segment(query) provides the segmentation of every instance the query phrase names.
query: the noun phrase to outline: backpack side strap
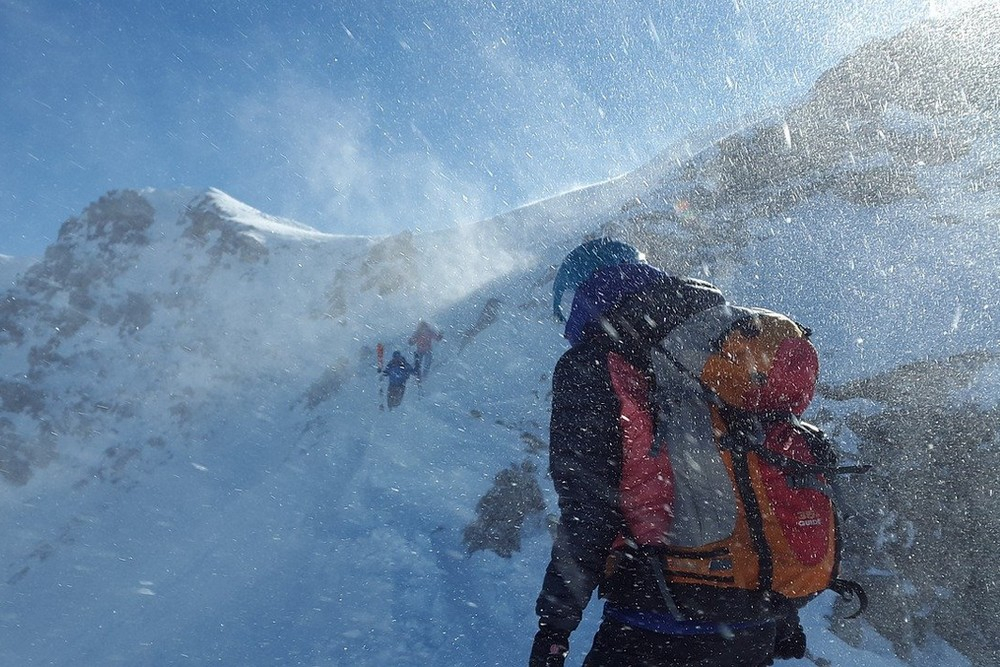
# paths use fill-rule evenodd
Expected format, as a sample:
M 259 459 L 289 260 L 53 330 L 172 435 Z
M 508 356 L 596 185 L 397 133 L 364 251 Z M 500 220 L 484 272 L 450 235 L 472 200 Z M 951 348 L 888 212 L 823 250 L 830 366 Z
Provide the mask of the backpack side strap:
M 845 601 L 849 603 L 856 600 L 859 606 L 856 612 L 845 617 L 849 619 L 857 618 L 865 612 L 868 606 L 868 597 L 866 592 L 862 586 L 856 582 L 839 578 L 833 580 L 828 587 Z

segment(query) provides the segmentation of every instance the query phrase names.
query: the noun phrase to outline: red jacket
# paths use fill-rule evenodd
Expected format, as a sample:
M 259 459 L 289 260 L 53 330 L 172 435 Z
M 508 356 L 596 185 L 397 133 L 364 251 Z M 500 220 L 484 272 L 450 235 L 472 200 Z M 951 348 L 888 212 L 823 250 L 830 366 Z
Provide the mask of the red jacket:
M 422 320 L 413 334 L 409 339 L 408 344 L 416 346 L 416 352 L 423 354 L 429 352 L 432 348 L 433 342 L 442 340 L 442 334 L 432 326 Z

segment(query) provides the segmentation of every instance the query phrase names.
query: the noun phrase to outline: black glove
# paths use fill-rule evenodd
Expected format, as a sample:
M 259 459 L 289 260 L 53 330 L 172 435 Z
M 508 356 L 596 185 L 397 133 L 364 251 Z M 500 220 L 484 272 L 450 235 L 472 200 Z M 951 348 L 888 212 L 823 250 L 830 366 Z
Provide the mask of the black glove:
M 779 626 L 775 644 L 774 654 L 777 659 L 800 659 L 804 657 L 806 649 L 806 637 L 803 629 L 801 625 L 797 623 L 793 625 L 788 625 L 783 628 Z
M 529 667 L 563 667 L 568 650 L 569 632 L 548 627 L 541 626 L 534 639 L 529 660 Z

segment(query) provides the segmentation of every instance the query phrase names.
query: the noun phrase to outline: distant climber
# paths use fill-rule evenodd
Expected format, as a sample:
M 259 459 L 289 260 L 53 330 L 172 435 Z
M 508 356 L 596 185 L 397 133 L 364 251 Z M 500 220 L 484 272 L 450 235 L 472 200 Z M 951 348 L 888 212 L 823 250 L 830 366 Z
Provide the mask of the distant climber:
M 439 330 L 421 318 L 416 329 L 408 340 L 409 344 L 415 346 L 414 361 L 414 370 L 418 380 L 426 378 L 430 370 L 432 359 L 432 349 L 434 341 L 441 341 L 443 337 Z
M 388 388 L 386 396 L 386 405 L 391 410 L 400 405 L 405 392 L 406 382 L 410 376 L 416 373 L 414 367 L 410 365 L 399 351 L 394 351 L 390 360 L 381 372 L 388 378 Z

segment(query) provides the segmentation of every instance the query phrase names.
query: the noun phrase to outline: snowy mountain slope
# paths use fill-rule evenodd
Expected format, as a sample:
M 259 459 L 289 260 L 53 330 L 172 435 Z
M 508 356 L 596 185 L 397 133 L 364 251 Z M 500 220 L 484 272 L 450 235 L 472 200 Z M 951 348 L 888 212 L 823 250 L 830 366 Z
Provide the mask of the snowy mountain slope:
M 821 77 L 808 100 L 782 114 L 722 139 L 673 170 L 651 178 L 607 228 L 637 239 L 652 237 L 650 252 L 658 262 L 680 272 L 699 273 L 722 284 L 740 301 L 770 301 L 776 309 L 792 311 L 815 328 L 823 349 L 838 360 L 827 368 L 846 379 L 879 365 L 997 345 L 994 286 L 1000 274 L 998 167 L 1000 124 L 1000 55 L 992 45 L 1000 32 L 1000 8 L 985 5 L 979 12 L 948 22 L 923 24 L 885 42 L 872 44 Z
M 467 555 L 462 535 L 499 470 L 526 462 L 544 471 L 549 372 L 565 345 L 549 315 L 553 266 L 583 237 L 607 229 L 639 243 L 664 267 L 715 279 L 735 300 L 787 311 L 814 328 L 829 389 L 820 406 L 848 444 L 884 460 L 914 461 L 865 434 L 874 429 L 861 419 L 888 413 L 877 380 L 923 360 L 983 352 L 985 360 L 936 393 L 994 409 L 999 383 L 996 319 L 998 182 L 991 180 L 998 139 L 991 108 L 928 113 L 892 96 L 859 126 L 855 108 L 819 91 L 840 76 L 832 71 L 801 110 L 826 126 L 873 127 L 850 153 L 822 154 L 811 142 L 826 131 L 781 118 L 749 128 L 679 162 L 663 160 L 633 174 L 459 229 L 378 239 L 333 237 L 252 210 L 220 192 L 112 192 L 66 225 L 41 262 L 22 275 L 0 304 L 0 484 L 4 595 L 0 597 L 3 664 L 108 664 L 499 665 L 523 663 L 534 627 L 533 605 L 550 547 L 544 514 L 527 517 L 519 552 L 507 560 L 487 550 Z M 969 662 L 935 640 L 933 623 L 907 643 L 891 632 L 905 626 L 882 595 L 866 623 L 829 630 L 833 604 L 827 597 L 808 609 L 812 653 L 837 665 L 902 665 L 894 651 L 921 665 L 963 665 Z M 432 375 L 421 388 L 412 383 L 400 411 L 380 412 L 380 385 L 372 367 L 376 342 L 401 351 L 420 316 L 436 322 L 445 333 Z M 947 159 L 900 161 L 911 142 L 887 143 L 876 139 L 892 127 L 921 138 L 961 133 L 963 149 Z M 577 665 L 597 618 L 592 608 L 569 661 Z M 857 73 L 887 52 L 875 46 L 847 64 Z M 877 495 L 886 511 L 915 512 L 899 498 Z M 981 601 L 950 591 L 970 615 Z M 538 475 L 550 511 L 555 511 L 550 483 Z M 894 571 L 913 577 L 900 550 Z M 928 371 L 909 387 L 938 382 Z M 987 100 L 975 75 L 968 87 Z M 901 588 L 923 586 L 898 575 Z
M 299 650 L 325 659 L 353 648 L 361 661 L 380 654 L 393 664 L 419 664 L 458 640 L 441 635 L 420 652 L 415 638 L 373 649 L 368 633 L 419 613 L 424 603 L 442 608 L 441 624 L 465 611 L 472 598 L 487 609 L 494 595 L 479 599 L 463 577 L 445 582 L 439 561 L 462 563 L 459 529 L 470 513 L 483 476 L 492 476 L 495 457 L 519 451 L 524 428 L 542 438 L 543 400 L 530 395 L 535 426 L 499 426 L 485 419 L 530 411 L 508 385 L 491 383 L 471 362 L 471 388 L 440 402 L 440 425 L 431 414 L 385 422 L 372 369 L 375 341 L 402 348 L 416 317 L 428 315 L 522 260 L 491 237 L 461 233 L 460 242 L 402 236 L 383 240 L 332 238 L 273 221 L 212 190 L 204 195 L 114 192 L 68 223 L 42 263 L 6 295 L 4 319 L 4 476 L 16 486 L 4 488 L 6 512 L 5 579 L 12 592 L 2 616 L 11 640 L 4 649 L 8 661 L 62 662 L 65 655 L 101 662 L 171 664 L 179 660 L 260 659 L 269 642 L 277 660 Z M 322 582 L 310 598 L 318 626 L 299 639 L 288 637 L 288 623 L 304 633 L 302 589 Z M 396 574 L 376 601 L 370 574 L 379 562 Z M 516 326 L 528 297 L 504 286 Z M 541 388 L 535 369 L 550 365 L 536 356 L 520 368 Z M 410 603 L 411 574 L 425 579 L 428 590 Z M 271 613 L 245 627 L 237 621 L 255 608 Z M 205 612 L 235 619 L 207 630 Z M 520 388 L 515 364 L 505 364 L 503 377 Z M 440 368 L 467 364 L 442 352 Z M 455 468 L 456 452 L 466 451 L 471 461 Z M 464 438 L 481 431 L 478 448 L 470 448 Z M 476 640 L 470 637 L 459 649 L 473 653 Z M 440 485 L 458 494 L 440 499 Z M 494 333 L 479 333 L 470 349 Z M 437 475 L 431 484 L 413 471 Z M 553 337 L 548 357 L 560 346 Z

